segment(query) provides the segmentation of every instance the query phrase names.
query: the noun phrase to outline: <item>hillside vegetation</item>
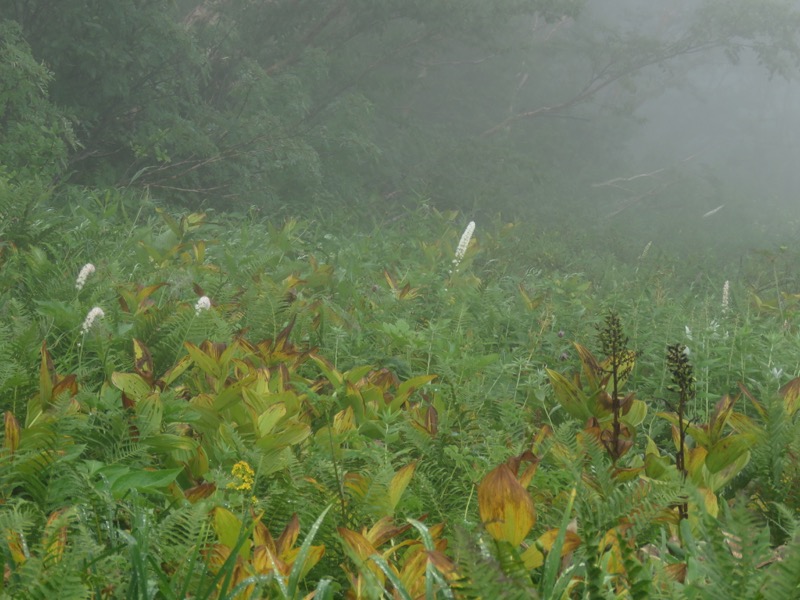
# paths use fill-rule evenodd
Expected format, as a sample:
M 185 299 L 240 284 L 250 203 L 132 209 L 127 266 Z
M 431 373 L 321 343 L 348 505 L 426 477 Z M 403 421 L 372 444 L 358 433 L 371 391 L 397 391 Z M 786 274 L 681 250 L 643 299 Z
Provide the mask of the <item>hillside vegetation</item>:
M 735 181 L 721 183 L 684 160 L 644 174 L 618 154 L 634 127 L 635 77 L 675 66 L 673 59 L 714 51 L 735 62 L 743 52 L 776 76 L 793 70 L 797 15 L 777 1 L 754 14 L 748 2 L 703 2 L 690 19 L 636 34 L 609 28 L 624 2 L 587 22 L 585 2 L 442 1 L 100 2 L 0 1 L 0 250 L 0 597 L 29 599 L 380 599 L 792 599 L 800 597 L 800 286 L 795 220 L 747 204 L 747 192 Z

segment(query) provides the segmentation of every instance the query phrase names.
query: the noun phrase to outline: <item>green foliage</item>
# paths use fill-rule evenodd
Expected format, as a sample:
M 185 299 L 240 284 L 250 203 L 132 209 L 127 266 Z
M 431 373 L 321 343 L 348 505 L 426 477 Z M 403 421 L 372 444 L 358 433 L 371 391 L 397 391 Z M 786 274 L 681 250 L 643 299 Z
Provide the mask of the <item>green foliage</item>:
M 781 326 L 779 313 L 749 313 L 736 287 L 727 313 L 718 308 L 717 285 L 685 291 L 679 278 L 657 281 L 644 259 L 633 266 L 598 260 L 577 274 L 570 261 L 545 258 L 551 240 L 526 237 L 515 224 L 479 225 L 456 271 L 451 264 L 463 227 L 459 215 L 421 208 L 396 225 L 360 230 L 339 221 L 265 224 L 243 214 L 232 219 L 209 212 L 178 215 L 148 204 L 131 213 L 128 195 L 89 196 L 58 213 L 45 200 L 31 205 L 29 219 L 4 254 L 2 356 L 4 431 L 0 445 L 0 497 L 7 507 L 0 550 L 8 568 L 4 594 L 46 594 L 61 577 L 69 594 L 141 597 L 156 588 L 163 597 L 301 597 L 309 593 L 449 597 L 689 597 L 733 566 L 719 547 L 697 541 L 731 532 L 759 539 L 758 561 L 797 554 L 793 516 L 800 503 L 791 482 L 797 448 L 798 380 L 778 387 L 768 366 L 799 361 L 795 332 L 770 333 Z M 694 346 L 696 390 L 723 388 L 730 375 L 715 373 L 725 365 L 739 366 L 765 390 L 761 401 L 746 386 L 740 399 L 728 395 L 706 409 L 701 399 L 686 398 L 686 482 L 674 465 L 669 367 L 664 361 L 663 342 L 679 338 Z M 615 458 L 606 445 L 614 422 L 614 395 L 631 445 Z M 775 563 L 775 587 L 791 590 L 793 573 Z M 604 333 L 598 358 L 574 339 L 595 338 L 599 326 Z M 85 314 L 98 305 L 106 315 L 84 333 Z M 78 291 L 74 278 L 88 260 L 96 266 Z M 753 596 L 767 585 L 756 562 Z M 619 287 L 606 286 L 612 264 Z M 690 507 L 683 526 L 675 507 Z
M 33 56 L 18 23 L 4 19 L 0 24 L 0 141 L 0 175 L 10 176 L 17 181 L 28 184 L 27 179 L 55 177 L 63 172 L 69 151 L 76 149 L 77 141 L 68 117 L 49 98 L 48 89 L 52 82 L 53 74 Z

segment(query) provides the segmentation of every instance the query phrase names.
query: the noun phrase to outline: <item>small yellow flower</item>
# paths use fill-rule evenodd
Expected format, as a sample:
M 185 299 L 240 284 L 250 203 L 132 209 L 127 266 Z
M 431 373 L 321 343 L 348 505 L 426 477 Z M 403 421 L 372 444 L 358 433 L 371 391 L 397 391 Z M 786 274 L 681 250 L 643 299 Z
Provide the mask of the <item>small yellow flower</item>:
M 231 473 L 235 480 L 227 484 L 227 489 L 231 489 L 239 491 L 250 491 L 252 490 L 255 478 L 255 474 L 251 466 L 245 461 L 238 461 L 232 468 Z

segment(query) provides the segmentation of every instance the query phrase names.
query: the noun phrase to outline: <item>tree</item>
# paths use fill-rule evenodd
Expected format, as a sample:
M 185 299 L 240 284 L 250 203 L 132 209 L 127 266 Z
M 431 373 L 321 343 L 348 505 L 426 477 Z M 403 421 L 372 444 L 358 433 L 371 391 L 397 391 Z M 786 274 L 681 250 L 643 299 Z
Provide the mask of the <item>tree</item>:
M 204 1 L 122 0 L 111 4 L 97 0 L 0 0 L 0 11 L 18 23 L 34 57 L 53 72 L 49 99 L 72 116 L 78 143 L 71 147 L 65 176 L 74 182 L 97 185 L 139 185 L 183 202 L 226 206 L 320 202 L 337 204 L 361 197 L 394 201 L 429 195 L 438 205 L 465 208 L 492 199 L 491 210 L 541 204 L 548 197 L 579 200 L 592 185 L 620 175 L 619 149 L 637 125 L 631 115 L 638 101 L 681 79 L 681 71 L 709 56 L 725 55 L 733 62 L 752 55 L 770 72 L 788 76 L 798 61 L 798 12 L 783 1 L 718 0 L 686 1 L 655 8 L 626 0 L 595 6 L 580 0 L 425 0 L 340 0 Z
M 69 119 L 49 101 L 47 91 L 53 75 L 31 55 L 30 49 L 23 39 L 18 24 L 3 20 L 0 24 L 0 174 L 21 180 L 43 176 L 47 179 L 56 175 L 65 165 L 69 149 L 77 146 Z

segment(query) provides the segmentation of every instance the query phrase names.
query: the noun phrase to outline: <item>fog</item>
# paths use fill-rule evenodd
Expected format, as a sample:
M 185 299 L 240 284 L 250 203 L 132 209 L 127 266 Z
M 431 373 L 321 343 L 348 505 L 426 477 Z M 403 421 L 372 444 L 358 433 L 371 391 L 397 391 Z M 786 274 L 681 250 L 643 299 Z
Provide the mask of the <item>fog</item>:
M 330 3 L 320 0 L 255 3 L 245 1 L 153 3 L 144 10 L 133 1 L 105 4 L 62 3 L 58 19 L 45 0 L 22 3 L 0 0 L 9 59 L 2 63 L 4 80 L 26 82 L 8 89 L 9 102 L 0 127 L 0 159 L 14 176 L 50 177 L 60 183 L 145 191 L 159 201 L 184 207 L 314 214 L 341 209 L 392 218 L 419 204 L 460 211 L 465 218 L 523 220 L 531 228 L 588 232 L 612 239 L 618 252 L 649 241 L 686 252 L 742 251 L 793 241 L 798 225 L 798 80 L 800 16 L 797 2 L 741 0 L 607 1 L 561 0 L 428 1 L 386 0 Z
M 730 39 L 697 44 L 699 48 L 684 52 L 680 47 L 698 25 L 698 11 L 703 7 L 719 11 L 721 4 L 697 2 L 647 3 L 621 0 L 602 4 L 590 3 L 575 21 L 564 25 L 564 40 L 591 36 L 600 47 L 641 37 L 643 52 L 651 51 L 647 44 L 663 44 L 662 54 L 676 54 L 617 81 L 590 99 L 589 106 L 570 108 L 571 114 L 618 115 L 624 122 L 625 136 L 614 137 L 610 151 L 620 159 L 615 165 L 598 156 L 598 162 L 607 164 L 606 171 L 589 184 L 584 200 L 589 205 L 599 200 L 604 208 L 596 214 L 611 232 L 632 227 L 631 239 L 659 236 L 670 240 L 674 248 L 704 249 L 704 240 L 742 253 L 753 247 L 771 247 L 796 240 L 800 218 L 800 148 L 797 137 L 800 126 L 800 90 L 796 41 L 783 38 L 785 32 L 770 30 L 768 17 L 756 25 L 752 40 L 743 38 L 748 23 L 758 19 L 760 7 L 769 8 L 759 3 L 729 5 L 732 13 L 738 11 Z

